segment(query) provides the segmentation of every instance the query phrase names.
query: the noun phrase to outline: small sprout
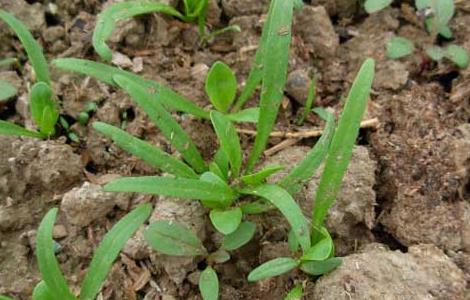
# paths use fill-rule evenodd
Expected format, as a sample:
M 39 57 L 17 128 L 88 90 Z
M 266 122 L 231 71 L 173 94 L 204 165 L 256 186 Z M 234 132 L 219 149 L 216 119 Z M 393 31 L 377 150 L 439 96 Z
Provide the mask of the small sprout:
M 366 0 L 364 6 L 366 11 L 370 14 L 377 12 L 389 6 L 393 1 L 394 0 Z
M 413 53 L 415 49 L 413 42 L 405 38 L 401 37 L 394 37 L 387 43 L 386 47 L 387 51 L 387 56 L 392 59 L 398 59 L 409 55 Z
M 311 79 L 311 80 L 308 92 L 307 100 L 306 101 L 303 112 L 299 118 L 296 123 L 300 126 L 303 125 L 304 121 L 307 117 L 309 113 L 311 113 L 315 98 L 316 94 L 316 85 L 317 81 L 316 77 L 315 77 Z
M 79 113 L 78 118 L 77 118 L 79 123 L 84 126 L 87 124 L 90 118 L 89 114 L 87 112 L 83 111 Z
M 226 262 L 230 260 L 231 256 L 230 255 L 226 250 L 220 249 L 210 254 L 207 258 L 207 262 L 210 264 L 221 264 Z
M 219 283 L 218 278 L 216 273 L 212 267 L 208 266 L 201 274 L 199 280 L 199 289 L 201 293 L 203 300 L 217 300 L 219 297 Z
M 67 136 L 72 142 L 76 143 L 80 143 L 80 139 L 77 134 L 73 132 L 69 132 L 67 135 Z
M 460 68 L 464 69 L 464 68 L 468 67 L 469 63 L 469 55 L 467 51 L 462 47 L 455 45 L 451 45 L 447 47 L 445 57 L 452 61 L 452 62 Z

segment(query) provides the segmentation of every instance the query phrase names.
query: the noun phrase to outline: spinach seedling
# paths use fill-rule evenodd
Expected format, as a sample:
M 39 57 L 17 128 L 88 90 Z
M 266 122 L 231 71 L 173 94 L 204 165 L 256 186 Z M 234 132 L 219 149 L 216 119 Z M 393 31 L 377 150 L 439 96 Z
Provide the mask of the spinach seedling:
M 55 208 L 50 210 L 43 219 L 39 226 L 37 235 L 36 254 L 40 271 L 42 276 L 42 281 L 38 283 L 33 293 L 32 300 L 56 300 L 60 299 L 67 300 L 94 300 L 99 292 L 104 281 L 111 268 L 112 264 L 117 257 L 127 241 L 147 219 L 151 215 L 152 208 L 150 204 L 142 204 L 129 213 L 113 226 L 113 228 L 106 234 L 96 250 L 81 286 L 79 297 L 75 296 L 70 289 L 60 269 L 59 264 L 55 256 L 52 234 L 54 224 L 58 210 Z
M 50 77 L 47 62 L 43 54 L 40 46 L 26 27 L 26 26 L 12 15 L 0 9 L 0 18 L 13 29 L 23 45 L 33 68 L 38 82 L 32 86 L 30 94 L 30 108 L 33 120 L 39 129 L 39 132 L 28 130 L 15 124 L 0 120 L 0 134 L 14 136 L 26 136 L 38 138 L 46 138 L 55 134 L 55 126 L 59 118 L 59 114 L 57 106 L 53 98 L 53 93 L 50 83 Z M 0 80 L 0 98 L 11 97 L 17 92 L 10 85 Z
M 211 39 L 216 35 L 228 31 L 240 31 L 240 28 L 236 25 L 229 26 L 223 29 L 214 32 L 207 36 L 205 31 L 206 17 L 205 15 L 208 4 L 208 0 L 183 0 L 184 8 L 183 12 L 178 11 L 173 7 L 169 5 L 163 4 L 157 1 L 147 0 L 133 0 L 131 1 L 115 3 L 106 8 L 103 12 L 99 14 L 93 36 L 93 46 L 102 59 L 108 61 L 112 60 L 112 53 L 109 47 L 107 46 L 106 41 L 111 35 L 115 27 L 117 22 L 137 16 L 152 13 L 161 13 L 175 17 L 185 22 L 198 22 L 200 35 L 204 39 Z
M 433 38 L 439 35 L 447 39 L 451 39 L 453 34 L 448 24 L 454 15 L 455 11 L 454 0 L 415 0 L 415 6 L 418 13 L 424 17 L 424 25 Z M 444 48 L 433 45 L 423 45 L 424 53 L 431 59 L 435 61 L 440 61 L 445 58 L 451 61 L 458 67 L 462 69 L 468 67 L 470 60 L 468 52 L 461 46 L 451 44 Z M 392 59 L 398 59 L 412 54 L 416 48 L 413 42 L 403 37 L 394 37 L 387 43 L 386 48 L 388 57 Z M 392 0 L 367 0 L 365 3 L 365 8 L 368 13 L 374 13 L 383 9 L 391 4 Z

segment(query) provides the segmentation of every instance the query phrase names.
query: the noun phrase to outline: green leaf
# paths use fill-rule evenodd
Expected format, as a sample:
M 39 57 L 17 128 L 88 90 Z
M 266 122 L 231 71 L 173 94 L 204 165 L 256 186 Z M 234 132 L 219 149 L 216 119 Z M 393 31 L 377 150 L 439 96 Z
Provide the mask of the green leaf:
M 433 9 L 434 15 L 438 28 L 439 32 L 440 31 L 442 27 L 447 26 L 447 25 L 452 18 L 455 12 L 455 9 L 454 0 L 434 0 L 436 1 L 431 1 L 431 8 Z
M 0 68 L 7 67 L 13 64 L 18 65 L 18 59 L 16 58 L 4 58 L 6 59 L 1 59 L 0 62 Z
M 443 25 L 439 30 L 439 34 L 445 38 L 447 39 L 451 39 L 453 36 L 453 35 L 452 31 L 450 27 L 446 25 Z
M 215 271 L 209 266 L 201 273 L 199 280 L 199 289 L 201 293 L 202 298 L 205 300 L 217 300 L 219 297 L 219 283 L 217 275 Z
M 54 245 L 52 236 L 52 232 L 58 209 L 53 207 L 45 216 L 38 227 L 36 242 L 36 255 L 39 269 L 43 279 L 54 299 L 58 300 L 62 299 L 67 300 L 77 299 L 71 292 L 61 271 L 54 252 Z
M 387 56 L 392 59 L 398 59 L 409 55 L 413 53 L 415 49 L 413 42 L 405 38 L 401 37 L 394 37 L 387 43 L 386 47 L 387 51 Z
M 297 252 L 299 247 L 299 244 L 294 231 L 291 229 L 288 234 L 288 242 L 289 250 L 292 252 Z
M 33 68 L 36 74 L 37 80 L 50 84 L 50 77 L 48 69 L 48 65 L 43 53 L 41 46 L 37 42 L 24 24 L 19 20 L 12 15 L 5 11 L 0 9 L 0 18 L 12 28 L 15 32 L 22 44 L 27 54 Z
M 113 263 L 126 243 L 139 228 L 147 219 L 150 215 L 152 211 L 152 206 L 148 203 L 140 205 L 117 222 L 110 231 L 106 234 L 96 250 L 85 277 L 81 285 L 80 300 L 94 300 L 99 292 L 104 281 L 111 268 Z
M 160 170 L 174 175 L 178 177 L 181 177 L 197 179 L 198 175 L 187 165 L 183 162 L 154 146 L 137 138 L 118 128 L 101 122 L 95 122 L 92 127 L 114 141 L 118 146 L 141 159 L 153 167 Z
M 134 17 L 139 15 L 159 12 L 185 20 L 184 16 L 171 6 L 152 1 L 144 0 L 136 0 L 132 1 L 115 3 L 107 7 L 103 12 L 98 15 L 92 39 L 95 50 L 103 60 L 110 61 L 112 58 L 112 53 L 109 47 L 107 46 L 106 41 L 112 34 L 117 22 Z
M 314 111 L 327 121 L 322 135 L 318 141 L 302 161 L 291 170 L 286 176 L 282 178 L 278 184 L 285 189 L 292 195 L 297 194 L 305 183 L 312 177 L 327 155 L 329 147 L 335 131 L 335 123 L 333 114 L 324 110 L 317 108 Z
M 243 176 L 240 178 L 242 182 L 248 185 L 259 185 L 263 183 L 264 183 L 265 179 L 283 169 L 284 167 L 280 165 L 270 165 L 259 171 L 255 173 Z
M 246 122 L 257 123 L 259 118 L 259 109 L 260 108 L 256 107 L 254 108 L 250 108 L 234 113 L 226 115 L 226 117 L 230 120 L 234 122 Z
M 261 280 L 281 275 L 290 271 L 295 268 L 299 265 L 298 261 L 289 257 L 281 257 L 269 261 L 259 266 L 250 272 L 248 276 L 248 281 L 252 282 Z
M 210 254 L 207 258 L 208 265 L 209 264 L 221 264 L 226 262 L 230 260 L 230 254 L 226 251 L 222 249 L 220 249 Z
M 464 69 L 464 68 L 468 67 L 469 63 L 469 55 L 467 51 L 462 47 L 455 45 L 451 45 L 447 47 L 445 56 L 460 68 Z
M 303 295 L 303 289 L 301 285 L 296 285 L 284 298 L 284 300 L 301 300 Z
M 431 7 L 431 1 L 434 1 L 432 0 L 416 0 L 415 3 L 416 9 L 418 10 L 422 10 Z
M 242 190 L 242 193 L 258 196 L 270 201 L 286 218 L 293 230 L 303 250 L 305 251 L 310 248 L 310 235 L 308 222 L 297 203 L 287 191 L 276 185 L 270 185 L 266 184 L 249 189 Z
M 163 220 L 152 223 L 144 232 L 144 238 L 154 250 L 172 256 L 192 256 L 205 255 L 207 252 L 198 238 L 193 232 L 182 225 L 174 221 Z
M 342 259 L 338 257 L 334 257 L 326 260 L 320 261 L 314 261 L 304 262 L 300 265 L 300 269 L 304 272 L 311 275 L 316 276 L 322 275 L 332 271 L 333 270 L 338 267 L 342 263 Z
M 394 1 L 392 0 L 366 0 L 364 4 L 365 9 L 367 13 L 371 14 L 379 11 L 389 6 Z
M 63 70 L 74 72 L 90 76 L 113 86 L 118 86 L 113 79 L 113 76 L 118 75 L 124 76 L 138 84 L 155 93 L 152 94 L 155 101 L 159 101 L 165 108 L 188 113 L 200 118 L 209 119 L 209 113 L 199 107 L 190 100 L 169 89 L 169 88 L 154 81 L 145 79 L 137 75 L 127 71 L 122 70 L 118 68 L 88 60 L 72 58 L 61 58 L 53 61 L 52 64 L 56 67 Z
M 0 135 L 13 136 L 24 136 L 37 138 L 41 139 L 45 136 L 37 132 L 30 131 L 22 127 L 12 123 L 6 121 L 0 120 Z
M 426 54 L 433 60 L 435 61 L 439 61 L 443 59 L 445 56 L 446 52 L 441 47 L 437 46 L 429 46 L 431 47 L 426 47 L 425 50 Z
M 221 187 L 221 188 L 230 190 L 230 188 L 226 181 L 220 177 L 220 176 L 215 173 L 211 172 L 205 172 L 200 176 L 200 180 L 211 183 L 215 184 Z M 204 206 L 208 208 L 213 209 L 219 208 L 224 209 L 230 206 L 232 202 L 233 201 L 228 201 L 228 200 L 221 202 L 219 198 L 215 198 L 210 200 L 206 199 L 202 200 L 201 201 Z
M 217 164 L 217 165 L 223 176 L 222 178 L 226 181 L 228 180 L 229 172 L 229 160 L 224 150 L 220 148 L 216 153 L 214 159 L 214 163 Z
M 220 232 L 225 235 L 233 233 L 239 226 L 241 222 L 242 216 L 242 209 L 238 208 L 233 208 L 228 210 L 224 210 L 214 209 L 210 211 L 210 219 L 215 228 Z
M 300 118 L 297 123 L 299 125 L 303 125 L 304 121 L 308 115 L 312 110 L 313 105 L 316 94 L 316 82 L 317 80 L 315 76 L 313 79 L 312 77 L 310 84 L 306 101 L 304 108 L 304 110 Z
M 246 168 L 248 172 L 252 170 L 265 148 L 276 119 L 281 101 L 283 97 L 284 90 L 287 74 L 287 69 L 289 58 L 289 50 L 291 38 L 291 30 L 293 11 L 293 1 L 277 0 L 273 0 L 271 5 L 273 6 L 270 12 L 270 24 L 267 38 L 263 46 L 267 49 L 262 60 L 263 70 L 263 80 L 260 103 L 260 116 L 257 125 L 257 133 L 252 151 L 250 154 Z
M 256 229 L 256 225 L 249 221 L 244 221 L 238 226 L 237 230 L 230 234 L 223 237 L 222 244 L 222 249 L 229 251 L 235 250 L 243 246 L 249 242 L 253 237 L 255 233 Z
M 264 199 L 263 199 L 252 202 L 247 202 L 242 204 L 241 207 L 243 213 L 246 214 L 256 215 L 257 214 L 261 214 L 275 209 L 275 207 L 269 202 Z
M 35 287 L 33 291 L 32 300 L 55 300 L 55 299 L 50 291 L 44 281 L 40 281 Z M 1 296 L 0 299 L 0 300 L 4 300 L 7 298 L 3 299 Z
M 225 113 L 227 112 L 236 96 L 237 86 L 237 81 L 235 76 L 232 70 L 227 65 L 222 62 L 218 61 L 213 65 L 209 71 L 206 79 L 205 88 L 207 94 L 211 102 L 218 111 Z
M 15 299 L 6 296 L 0 295 L 0 300 L 13 300 Z M 50 300 L 46 298 L 43 299 L 33 298 L 33 300 Z M 50 299 L 52 299 L 51 297 Z
M 305 252 L 301 258 L 302 261 L 321 261 L 325 260 L 330 257 L 330 255 L 334 247 L 333 246 L 333 242 L 331 238 L 324 238 L 314 245 L 309 249 Z
M 32 88 L 30 98 L 30 106 L 32 117 L 35 122 L 38 126 L 40 130 L 40 132 L 47 136 L 53 135 L 55 131 L 54 127 L 57 122 L 59 118 L 59 114 L 57 109 L 56 104 L 53 99 L 53 93 L 49 85 L 43 82 L 37 82 Z
M 161 195 L 186 199 L 203 200 L 212 200 L 216 199 L 222 203 L 228 202 L 233 200 L 235 196 L 230 187 L 225 187 L 209 182 L 193 179 L 176 178 L 152 176 L 145 176 L 141 177 L 125 177 L 114 180 L 104 186 L 105 191 L 112 192 L 131 192 Z
M 17 94 L 17 89 L 13 85 L 6 81 L 2 80 L 0 80 L 0 102 L 6 101 L 7 100 L 11 98 Z
M 240 171 L 242 160 L 242 155 L 239 137 L 233 124 L 221 113 L 216 111 L 211 111 L 211 117 L 212 123 L 216 133 L 222 150 L 227 157 L 230 163 L 231 168 L 232 178 L 238 178 Z
M 367 59 L 362 66 L 352 86 L 344 107 L 339 123 L 330 146 L 324 170 L 322 174 L 314 203 L 312 222 L 313 229 L 312 236 L 312 241 L 318 241 L 322 233 L 316 232 L 316 228 L 321 228 L 329 208 L 334 203 L 337 194 L 341 186 L 342 180 L 351 159 L 353 146 L 359 133 L 360 124 L 367 105 L 375 71 L 375 62 L 371 59 Z
M 175 120 L 170 113 L 166 111 L 159 101 L 152 97 L 152 92 L 133 81 L 125 76 L 115 75 L 114 79 L 119 85 L 122 88 L 129 93 L 136 103 L 148 114 L 150 118 L 162 132 L 163 134 L 169 141 L 192 167 L 197 172 L 201 173 L 207 170 L 206 165 L 200 153 L 188 135 Z

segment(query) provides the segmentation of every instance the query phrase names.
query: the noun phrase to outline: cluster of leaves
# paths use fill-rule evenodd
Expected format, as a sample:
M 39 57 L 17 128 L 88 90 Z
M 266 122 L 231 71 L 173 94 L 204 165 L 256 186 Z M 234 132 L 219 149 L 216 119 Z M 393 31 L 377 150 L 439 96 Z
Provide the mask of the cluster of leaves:
M 23 23 L 22 23 L 12 15 L 0 9 L 0 18 L 13 29 L 23 45 L 36 75 L 37 82 L 32 86 L 30 94 L 30 108 L 33 119 L 39 130 L 39 132 L 28 130 L 15 124 L 0 120 L 0 135 L 26 136 L 40 138 L 46 138 L 55 134 L 55 126 L 59 117 L 59 113 L 54 99 L 48 67 L 48 65 L 41 48 Z M 5 95 L 6 99 L 16 94 L 16 90 L 12 89 L 11 85 L 0 80 L 0 87 L 2 94 L 9 90 L 8 95 Z
M 453 35 L 452 31 L 448 25 L 455 13 L 455 6 L 453 0 L 415 0 L 415 6 L 420 15 L 424 17 L 424 24 L 428 32 L 434 37 L 441 36 L 447 39 L 452 39 Z M 469 55 L 465 49 L 457 45 L 452 44 L 444 48 L 433 45 L 424 45 L 423 48 L 428 57 L 435 61 L 440 61 L 445 58 L 451 61 L 460 68 L 466 68 L 470 62 Z M 386 45 L 388 56 L 393 59 L 398 59 L 412 54 L 417 49 L 411 40 L 401 37 L 394 37 Z M 365 8 L 368 13 L 374 13 L 383 9 L 391 4 L 393 0 L 367 0 L 365 3 Z

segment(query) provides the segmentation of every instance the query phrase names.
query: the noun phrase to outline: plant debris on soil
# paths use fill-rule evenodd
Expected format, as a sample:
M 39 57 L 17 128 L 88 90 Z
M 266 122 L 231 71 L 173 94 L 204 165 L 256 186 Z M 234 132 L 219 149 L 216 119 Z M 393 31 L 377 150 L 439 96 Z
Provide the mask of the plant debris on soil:
M 317 78 L 317 96 L 313 106 L 323 107 L 337 114 L 342 110 L 343 99 L 361 62 L 368 56 L 377 60 L 377 75 L 364 121 L 372 122 L 363 127 L 337 201 L 329 213 L 326 224 L 334 239 L 338 255 L 344 257 L 342 266 L 318 279 L 296 272 L 255 283 L 248 283 L 246 277 L 253 268 L 266 261 L 289 253 L 287 242 L 288 225 L 277 211 L 249 218 L 257 227 L 255 238 L 233 254 L 229 262 L 216 266 L 221 286 L 221 299 L 282 299 L 291 288 L 300 283 L 305 289 L 304 299 L 470 299 L 470 69 L 461 70 L 447 62 L 430 62 L 423 54 L 392 61 L 387 58 L 385 44 L 395 33 L 415 41 L 430 38 L 419 22 L 413 22 L 413 10 L 407 1 L 394 1 L 394 5 L 376 14 L 367 15 L 358 0 L 310 0 L 295 14 L 287 85 L 279 116 L 268 149 L 263 165 L 280 164 L 286 167 L 279 176 L 300 160 L 315 143 L 324 123 L 311 113 L 303 126 L 296 125 L 297 116 L 302 113 L 312 74 Z M 0 293 L 19 299 L 30 299 L 34 287 L 40 278 L 34 251 L 36 230 L 41 219 L 50 207 L 60 207 L 53 235 L 60 248 L 57 257 L 72 289 L 78 289 L 95 248 L 112 225 L 139 203 L 150 202 L 155 206 L 151 220 L 177 220 L 192 229 L 205 244 L 216 249 L 222 236 L 210 226 L 205 208 L 197 202 L 135 194 L 112 194 L 104 192 L 100 186 L 117 177 L 125 175 L 156 175 L 149 166 L 126 153 L 90 127 L 93 120 L 126 128 L 127 132 L 173 153 L 173 149 L 140 109 L 121 91 L 92 79 L 64 73 L 52 68 L 54 89 L 58 94 L 61 116 L 67 120 L 79 140 L 62 137 L 54 141 L 41 141 L 0 136 Z M 199 41 L 197 25 L 155 14 L 120 22 L 109 43 L 116 55 L 113 64 L 165 84 L 203 107 L 210 105 L 204 93 L 204 80 L 211 65 L 220 59 L 234 70 L 241 87 L 245 82 L 255 53 L 269 3 L 265 0 L 209 0 L 208 29 L 238 24 L 242 32 L 227 32 L 206 43 Z M 143 240 L 143 227 L 127 244 L 108 276 L 99 299 L 201 299 L 197 287 L 199 275 L 207 264 L 203 259 L 165 256 L 151 251 Z M 91 38 L 97 14 L 115 0 L 32 1 L 18 0 L 0 0 L 0 8 L 9 11 L 25 23 L 43 47 L 48 58 L 71 57 L 99 60 L 92 47 Z M 0 58 L 15 57 L 25 64 L 23 72 L 0 69 L 0 78 L 8 79 L 19 92 L 9 103 L 0 103 L 0 118 L 31 126 L 27 94 L 32 81 L 31 68 L 21 50 L 21 45 L 4 24 L 0 24 Z M 217 140 L 209 122 L 182 115 L 177 117 L 207 159 L 217 151 Z M 455 42 L 470 51 L 470 5 L 465 1 L 456 1 L 456 15 L 450 23 Z M 319 177 L 319 172 L 296 198 L 306 215 L 310 213 Z M 253 138 L 254 125 L 238 125 L 244 150 Z M 91 101 L 97 105 L 86 126 L 78 122 L 79 115 Z M 179 1 L 161 0 L 174 6 Z M 256 96 L 246 106 L 255 106 Z

